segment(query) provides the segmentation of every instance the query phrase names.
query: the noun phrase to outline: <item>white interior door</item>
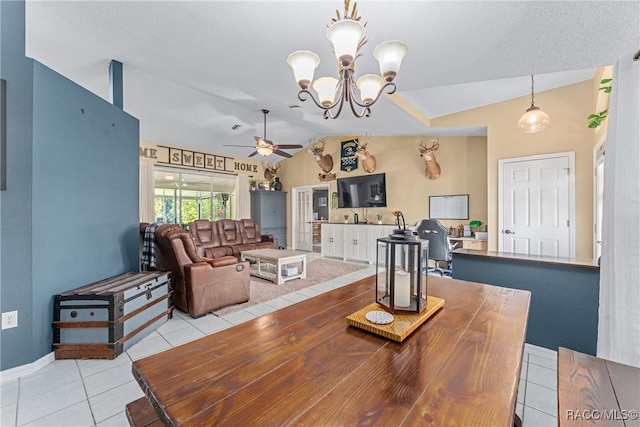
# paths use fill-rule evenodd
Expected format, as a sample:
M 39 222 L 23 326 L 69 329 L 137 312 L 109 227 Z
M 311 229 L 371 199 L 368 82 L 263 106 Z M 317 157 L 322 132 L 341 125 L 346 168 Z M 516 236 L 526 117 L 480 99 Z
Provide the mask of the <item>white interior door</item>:
M 299 189 L 294 189 L 294 219 L 295 223 L 293 228 L 295 237 L 294 242 L 294 249 L 310 251 L 312 250 L 312 236 L 313 202 L 312 198 L 313 190 L 310 188 L 301 188 Z
M 573 186 L 574 156 L 572 152 L 524 158 L 500 160 L 500 174 L 501 206 L 500 213 L 499 250 L 503 252 L 550 256 L 573 257 L 575 252 L 573 240 Z

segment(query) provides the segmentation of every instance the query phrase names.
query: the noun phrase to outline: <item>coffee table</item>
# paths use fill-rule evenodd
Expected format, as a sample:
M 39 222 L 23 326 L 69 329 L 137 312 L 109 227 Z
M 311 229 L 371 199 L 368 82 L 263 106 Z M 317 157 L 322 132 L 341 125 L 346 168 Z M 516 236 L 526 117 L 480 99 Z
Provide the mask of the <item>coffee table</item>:
M 288 250 L 268 249 L 255 249 L 257 250 L 241 251 L 241 259 L 251 262 L 250 275 L 271 281 L 276 284 L 280 285 L 290 280 L 306 278 L 306 252 Z

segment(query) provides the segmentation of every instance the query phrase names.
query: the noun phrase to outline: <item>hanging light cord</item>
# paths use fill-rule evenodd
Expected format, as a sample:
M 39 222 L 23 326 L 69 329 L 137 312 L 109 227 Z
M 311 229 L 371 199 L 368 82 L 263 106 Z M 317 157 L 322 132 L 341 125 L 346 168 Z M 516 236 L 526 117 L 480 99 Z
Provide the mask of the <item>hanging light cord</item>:
M 534 77 L 535 76 L 531 75 L 531 107 L 533 107 L 535 106 L 534 101 Z

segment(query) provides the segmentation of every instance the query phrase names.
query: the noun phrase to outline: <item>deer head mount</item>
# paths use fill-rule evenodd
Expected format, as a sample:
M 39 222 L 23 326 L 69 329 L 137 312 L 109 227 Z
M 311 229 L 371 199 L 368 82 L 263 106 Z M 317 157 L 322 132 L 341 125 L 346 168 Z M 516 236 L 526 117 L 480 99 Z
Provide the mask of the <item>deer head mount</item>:
M 327 154 L 323 154 L 326 143 L 325 139 L 323 138 L 313 143 L 308 151 L 314 155 L 315 159 L 323 172 L 328 173 L 332 170 L 333 166 L 333 160 L 331 156 Z
M 440 176 L 441 172 L 441 168 L 436 160 L 435 156 L 434 151 L 438 150 L 439 146 L 439 142 L 436 138 L 436 140 L 431 140 L 431 147 L 427 147 L 426 143 L 419 139 L 419 148 L 418 148 L 420 155 L 425 161 L 425 174 L 428 179 L 436 179 Z
M 370 139 L 369 137 L 365 137 L 363 142 L 360 138 L 358 144 L 356 151 L 356 155 L 361 159 L 363 169 L 368 173 L 374 173 L 376 166 L 376 160 L 367 150 L 367 146 L 369 145 Z
M 279 169 L 280 171 L 280 164 L 278 163 L 263 163 L 264 171 L 264 178 L 269 181 L 272 181 L 278 174 Z

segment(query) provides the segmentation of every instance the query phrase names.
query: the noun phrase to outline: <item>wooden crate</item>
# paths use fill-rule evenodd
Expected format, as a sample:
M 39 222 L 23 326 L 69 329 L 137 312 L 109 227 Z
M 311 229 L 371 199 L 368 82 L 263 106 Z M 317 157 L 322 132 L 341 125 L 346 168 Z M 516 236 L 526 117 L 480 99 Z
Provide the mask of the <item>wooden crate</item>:
M 53 348 L 56 359 L 76 358 L 81 359 L 97 358 L 114 359 L 168 320 L 171 316 L 173 308 L 171 298 L 170 276 L 168 272 L 130 272 L 56 295 L 54 299 L 54 337 Z

